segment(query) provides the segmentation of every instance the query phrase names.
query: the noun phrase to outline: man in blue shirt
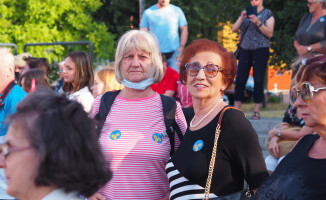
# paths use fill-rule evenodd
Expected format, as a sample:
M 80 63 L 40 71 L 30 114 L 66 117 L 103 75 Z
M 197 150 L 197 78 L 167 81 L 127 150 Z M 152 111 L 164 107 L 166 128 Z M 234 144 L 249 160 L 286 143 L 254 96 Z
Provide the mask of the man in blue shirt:
M 170 4 L 170 0 L 158 0 L 158 3 L 150 7 L 144 11 L 143 16 L 141 20 L 140 27 L 141 30 L 146 30 L 152 32 L 157 37 L 160 47 L 160 51 L 166 56 L 168 65 L 169 66 L 179 72 L 179 68 L 177 66 L 177 55 L 182 52 L 184 48 L 187 41 L 188 35 L 188 28 L 186 19 L 184 14 L 182 10 L 178 7 Z M 179 35 L 179 28 L 180 30 L 180 38 Z
M 8 49 L 0 48 L 0 144 L 5 143 L 5 136 L 7 132 L 8 126 L 4 122 L 8 116 L 16 112 L 16 106 L 26 95 L 25 91 L 19 86 L 15 84 L 14 63 L 14 56 L 10 53 Z M 0 169 L 0 199 L 14 199 L 14 197 L 7 195 L 6 190 L 6 186 L 5 177 L 3 169 Z

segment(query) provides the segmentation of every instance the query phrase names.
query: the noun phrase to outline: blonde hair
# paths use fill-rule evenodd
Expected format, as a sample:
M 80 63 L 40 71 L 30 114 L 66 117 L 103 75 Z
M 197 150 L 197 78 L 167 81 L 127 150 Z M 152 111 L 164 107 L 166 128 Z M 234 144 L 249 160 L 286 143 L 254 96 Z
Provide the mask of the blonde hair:
M 121 90 L 123 89 L 123 85 L 117 82 L 116 78 L 115 80 L 115 75 L 114 71 L 116 71 L 112 68 L 107 68 L 109 69 L 103 69 L 96 72 L 96 76 L 103 82 L 104 82 L 105 86 L 105 92 L 110 91 L 117 90 Z
M 146 31 L 140 30 L 130 30 L 123 35 L 120 39 L 117 46 L 115 57 L 115 61 L 114 65 L 115 69 L 115 78 L 120 84 L 124 77 L 121 70 L 121 62 L 125 54 L 129 51 L 133 49 L 146 52 L 150 54 L 150 59 L 152 63 L 152 66 L 149 72 L 148 77 L 153 78 L 155 84 L 156 83 L 160 82 L 163 77 L 163 65 L 159 47 L 156 37 L 150 33 Z
M 25 58 L 30 57 L 31 57 L 33 56 L 29 53 L 25 52 L 23 53 L 22 53 L 18 55 L 14 56 L 14 65 L 16 66 L 23 67 L 25 63 Z

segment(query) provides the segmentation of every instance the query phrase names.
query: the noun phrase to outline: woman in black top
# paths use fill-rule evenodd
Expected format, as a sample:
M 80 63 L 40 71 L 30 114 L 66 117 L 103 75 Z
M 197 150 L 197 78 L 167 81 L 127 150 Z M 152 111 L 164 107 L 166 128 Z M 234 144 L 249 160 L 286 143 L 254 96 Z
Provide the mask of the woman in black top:
M 166 169 L 170 184 L 170 199 L 204 199 L 204 189 L 208 175 L 208 171 L 214 143 L 215 134 L 218 118 L 222 109 L 228 105 L 222 101 L 223 92 L 232 84 L 236 71 L 236 61 L 232 52 L 227 52 L 227 50 L 215 42 L 205 39 L 201 39 L 195 41 L 187 47 L 183 52 L 180 68 L 180 80 L 185 82 L 189 90 L 193 100 L 194 116 L 178 150 L 174 153 L 167 165 Z M 221 126 L 221 132 L 217 146 L 216 159 L 210 190 L 210 198 L 232 194 L 243 190 L 245 179 L 252 189 L 259 187 L 268 176 L 257 135 L 250 123 L 241 111 L 233 109 L 228 109 L 224 114 Z
M 326 200 L 326 194 L 326 132 L 326 66 L 326 54 L 319 54 L 307 59 L 306 64 L 300 67 L 296 77 L 296 85 L 292 89 L 293 93 L 292 98 L 298 114 L 302 116 L 307 126 L 313 128 L 314 134 L 305 135 L 298 143 L 295 147 L 280 163 L 272 175 L 259 189 L 256 195 L 258 200 L 271 199 L 320 200 Z
M 260 105 L 264 98 L 263 91 L 264 91 L 263 84 L 266 69 L 270 53 L 269 51 L 270 43 L 270 39 L 273 35 L 274 25 L 275 21 L 272 13 L 270 10 L 263 7 L 263 0 L 251 0 L 251 5 L 257 7 L 257 16 L 253 14 L 248 16 L 246 11 L 242 11 L 242 12 L 238 19 L 234 24 L 232 28 L 232 32 L 237 32 L 240 28 L 241 34 L 241 42 L 240 46 L 241 48 L 238 66 L 238 70 L 235 89 L 234 103 L 235 107 L 240 108 L 240 107 L 244 97 L 244 91 L 251 67 L 253 65 L 254 89 L 254 101 L 255 105 L 252 119 L 260 119 Z
M 326 0 L 308 0 L 307 5 L 309 9 L 309 13 L 303 16 L 298 27 L 294 37 L 294 46 L 299 56 L 302 56 L 309 53 L 316 53 L 320 52 L 325 48 L 326 44 Z M 294 65 L 293 72 L 293 78 L 298 70 L 299 65 Z

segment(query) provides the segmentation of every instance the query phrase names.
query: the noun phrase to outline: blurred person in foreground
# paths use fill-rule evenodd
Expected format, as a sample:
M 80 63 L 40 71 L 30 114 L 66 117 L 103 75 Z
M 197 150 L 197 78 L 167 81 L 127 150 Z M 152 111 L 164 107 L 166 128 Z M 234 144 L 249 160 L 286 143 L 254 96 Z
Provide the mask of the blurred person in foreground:
M 105 101 L 105 96 L 112 94 L 117 95 L 108 114 L 105 118 L 103 127 L 99 137 L 99 142 L 106 159 L 111 164 L 114 175 L 111 181 L 100 190 L 98 196 L 110 199 L 168 199 L 169 186 L 165 171 L 165 167 L 170 156 L 171 150 L 170 138 L 167 134 L 164 115 L 163 100 L 169 99 L 176 105 L 175 114 L 170 118 L 174 118 L 182 133 L 186 130 L 186 122 L 179 103 L 175 102 L 172 97 L 162 96 L 152 90 L 150 85 L 161 81 L 163 73 L 162 59 L 160 55 L 158 43 L 153 35 L 147 31 L 135 30 L 131 30 L 122 35 L 118 43 L 115 56 L 115 76 L 117 81 L 125 86 L 119 93 L 109 92 L 95 99 L 91 116 L 93 119 L 99 112 L 101 103 Z M 176 139 L 174 151 L 178 146 L 180 140 Z
M 251 6 L 257 7 L 257 16 L 253 14 L 247 15 L 246 10 L 242 11 L 239 17 L 232 27 L 232 31 L 235 32 L 240 29 L 241 44 L 238 45 L 241 48 L 238 65 L 238 69 L 236 78 L 236 82 L 234 100 L 234 107 L 240 108 L 241 104 L 244 99 L 244 91 L 251 67 L 253 67 L 254 87 L 254 107 L 252 119 L 256 120 L 260 119 L 260 106 L 264 99 L 264 79 L 270 52 L 269 50 L 270 46 L 270 39 L 273 35 L 275 20 L 271 10 L 264 8 L 263 4 L 263 0 L 250 0 Z
M 194 115 L 180 146 L 172 156 L 167 165 L 166 170 L 170 183 L 170 199 L 203 199 L 205 195 L 206 182 L 208 178 L 208 172 L 210 168 L 214 169 L 210 189 L 209 198 L 213 198 L 227 196 L 238 192 L 243 191 L 245 179 L 251 189 L 256 189 L 267 179 L 268 175 L 259 143 L 257 134 L 244 114 L 237 109 L 230 109 L 226 110 L 221 122 L 221 129 L 217 145 L 216 158 L 214 167 L 210 166 L 210 161 L 213 156 L 212 151 L 215 141 L 218 121 L 220 116 L 224 109 L 230 108 L 222 99 L 225 90 L 232 84 L 236 71 L 236 60 L 232 52 L 228 52 L 225 48 L 213 41 L 206 39 L 200 39 L 194 41 L 188 46 L 184 50 L 180 67 L 180 80 L 185 82 L 190 92 L 193 101 Z
M 279 164 L 276 169 L 270 177 L 259 189 L 256 195 L 258 200 L 271 199 L 322 200 L 326 199 L 326 137 L 326 61 L 326 54 L 319 54 L 306 59 L 296 75 L 296 84 L 292 89 L 291 98 L 297 110 L 298 115 L 304 119 L 306 125 L 312 128 L 314 133 L 303 136 L 299 141 L 294 148 Z
M 6 179 L 8 185 L 7 192 L 18 199 L 23 200 L 80 200 L 82 195 L 87 197 L 92 195 L 111 178 L 112 175 L 98 145 L 96 134 L 94 134 L 94 125 L 81 105 L 62 96 L 57 96 L 51 91 L 44 88 L 28 95 L 17 107 L 17 112 L 9 118 L 8 123 L 10 123 L 5 143 L 0 146 L 0 167 L 4 168 Z
M 0 144 L 5 143 L 5 137 L 7 133 L 8 126 L 4 122 L 9 116 L 16 112 L 16 105 L 26 96 L 26 92 L 18 85 L 16 84 L 14 70 L 14 56 L 11 54 L 9 49 L 0 48 Z M 2 169 L 0 169 L 0 199 L 15 199 L 7 195 L 5 191 L 6 189 L 5 176 Z

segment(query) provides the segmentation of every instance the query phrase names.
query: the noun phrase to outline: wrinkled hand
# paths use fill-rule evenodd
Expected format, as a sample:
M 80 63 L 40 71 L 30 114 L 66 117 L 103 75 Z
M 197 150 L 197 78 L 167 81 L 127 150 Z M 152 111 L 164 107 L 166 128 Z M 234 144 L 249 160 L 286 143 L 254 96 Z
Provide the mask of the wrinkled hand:
M 279 130 L 280 129 L 278 129 L 274 127 L 273 129 L 268 132 L 269 138 L 271 138 L 277 135 L 277 134 Z
M 256 15 L 249 15 L 249 17 L 250 21 L 256 25 L 256 26 L 260 25 L 261 22 L 260 21 Z
M 308 46 L 298 45 L 296 48 L 297 52 L 299 56 L 302 56 L 309 53 L 308 50 Z
M 277 156 L 279 153 L 279 149 L 278 144 L 276 140 L 272 140 L 274 139 L 272 138 L 269 144 L 269 148 L 271 152 L 272 152 L 274 157 L 278 157 Z
M 86 198 L 89 200 L 107 200 L 104 196 L 99 193 L 96 193 L 90 197 Z

